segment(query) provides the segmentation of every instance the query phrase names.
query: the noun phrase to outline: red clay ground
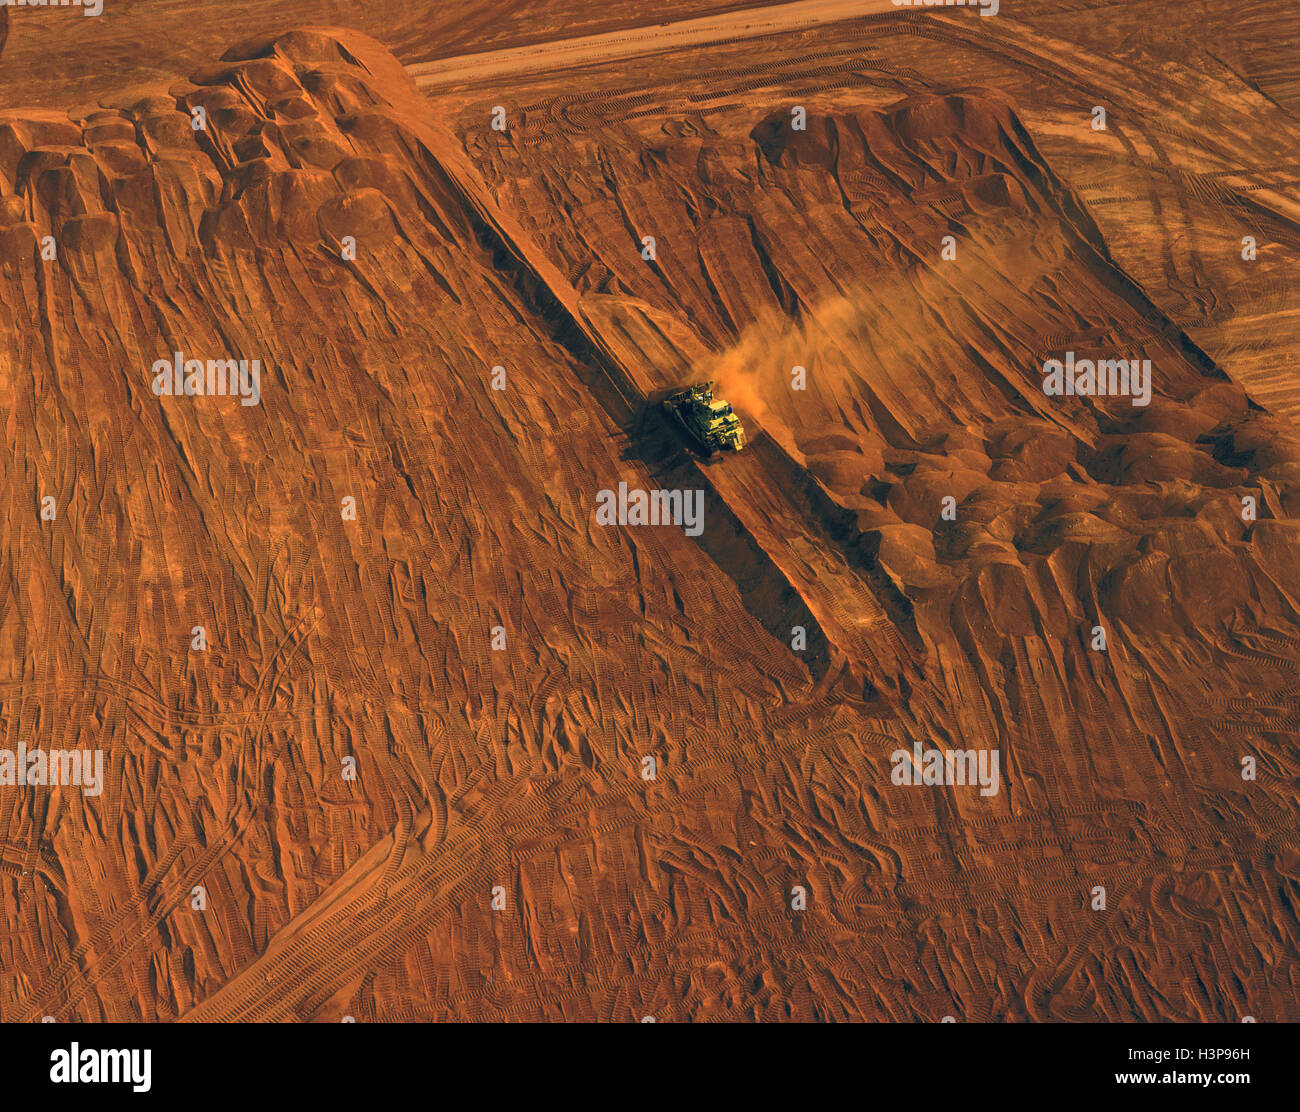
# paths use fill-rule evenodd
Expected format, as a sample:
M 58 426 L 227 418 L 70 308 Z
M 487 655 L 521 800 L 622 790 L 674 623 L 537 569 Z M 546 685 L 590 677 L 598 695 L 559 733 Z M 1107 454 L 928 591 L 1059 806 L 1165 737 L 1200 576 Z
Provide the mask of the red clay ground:
M 940 1019 L 1296 1019 L 1300 684 L 1300 398 L 1293 389 L 1296 119 L 1261 41 L 1273 7 L 1239 4 L 1254 38 L 1212 57 L 1189 14 L 1155 26 L 1150 5 L 1125 5 L 1129 30 L 1045 3 L 1010 14 L 887 14 L 632 57 L 600 44 L 551 68 L 427 63 L 482 47 L 469 19 L 433 49 L 431 23 L 267 34 L 223 7 L 179 53 L 181 6 L 123 3 L 88 65 L 32 74 L 33 44 L 15 31 L 3 57 L 0 170 L 0 387 L 7 404 L 0 618 L 0 747 L 104 749 L 106 789 L 0 786 L 0 1018 L 9 1019 Z M 713 376 L 746 417 L 754 443 L 741 455 L 703 462 L 666 428 L 652 402 L 665 387 Z M 1152 403 L 1043 395 L 1041 366 L 1068 353 L 1151 359 Z M 261 360 L 261 402 L 154 395 L 151 367 L 173 353 Z M 618 486 L 704 490 L 704 530 L 598 524 L 596 497 Z M 918 746 L 997 752 L 999 790 L 895 783 L 893 754 Z M 563 25 L 585 35 L 639 22 L 631 5 Z M 542 34 L 485 14 L 505 52 Z M 52 58 L 89 48 L 60 34 Z

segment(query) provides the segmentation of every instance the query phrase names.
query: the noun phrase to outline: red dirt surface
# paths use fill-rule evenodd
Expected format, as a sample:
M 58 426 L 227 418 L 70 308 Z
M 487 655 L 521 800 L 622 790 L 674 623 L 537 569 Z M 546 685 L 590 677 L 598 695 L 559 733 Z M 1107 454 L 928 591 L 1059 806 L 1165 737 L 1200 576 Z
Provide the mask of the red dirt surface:
M 104 67 L 51 73 L 14 100 L 35 48 L 15 31 L 0 63 L 0 396 L 6 398 L 0 622 L 0 748 L 104 750 L 105 790 L 0 784 L 0 1018 L 114 1020 L 561 1019 L 1212 1020 L 1299 1019 L 1300 449 L 1293 173 L 1300 126 L 1265 48 L 1243 34 L 1212 57 L 1188 13 L 1155 28 L 1151 4 L 1123 5 L 1133 34 L 1048 2 L 1008 15 L 886 13 L 629 55 L 605 39 L 543 70 L 514 52 L 543 34 L 485 15 L 436 48 L 398 23 L 259 33 L 252 4 L 223 7 L 177 51 L 181 7 L 139 2 L 98 28 L 63 32 L 51 56 L 66 57 L 99 34 Z M 752 438 L 744 453 L 704 461 L 671 432 L 654 403 L 667 388 L 707 378 L 738 407 Z M 1041 365 L 1067 355 L 1152 361 L 1152 401 L 1044 395 Z M 155 396 L 152 367 L 174 356 L 260 360 L 260 398 Z M 618 487 L 704 491 L 704 528 L 598 524 L 596 498 Z M 918 747 L 998 753 L 998 787 L 898 784 L 896 755 Z M 586 35 L 646 22 L 631 2 L 563 24 Z M 495 60 L 429 65 L 498 44 Z M 1241 3 L 1261 28 L 1283 8 Z M 683 20 L 729 7 L 681 5 Z

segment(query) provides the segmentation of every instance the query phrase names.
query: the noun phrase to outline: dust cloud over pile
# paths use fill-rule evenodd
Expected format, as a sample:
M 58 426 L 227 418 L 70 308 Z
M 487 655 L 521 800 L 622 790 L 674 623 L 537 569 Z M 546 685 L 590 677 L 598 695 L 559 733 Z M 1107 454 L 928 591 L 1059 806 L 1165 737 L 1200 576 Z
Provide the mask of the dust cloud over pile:
M 845 418 L 837 399 L 871 392 L 877 386 L 895 389 L 924 376 L 922 368 L 937 359 L 932 340 L 941 324 L 918 304 L 914 285 L 894 278 L 887 289 L 858 289 L 829 297 L 793 316 L 777 311 L 765 311 L 733 345 L 698 365 L 695 381 L 714 380 L 717 394 L 732 403 L 788 448 L 801 452 L 809 435 L 825 436 L 829 422 L 840 427 Z M 854 437 L 882 446 L 876 430 L 866 421 L 854 431 Z

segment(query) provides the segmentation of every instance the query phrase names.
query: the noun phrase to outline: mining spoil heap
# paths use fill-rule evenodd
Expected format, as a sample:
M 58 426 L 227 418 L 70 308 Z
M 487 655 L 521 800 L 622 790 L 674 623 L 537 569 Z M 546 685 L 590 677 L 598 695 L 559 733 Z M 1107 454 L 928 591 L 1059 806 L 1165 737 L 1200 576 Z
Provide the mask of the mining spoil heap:
M 1088 127 L 1095 92 L 1061 64 L 1050 4 L 991 29 L 973 13 L 875 17 L 627 60 L 583 57 L 580 70 L 478 78 L 407 39 L 401 57 L 358 32 L 315 28 L 253 37 L 166 81 L 124 65 L 120 89 L 45 89 L 36 108 L 0 107 L 0 390 L 8 451 L 0 455 L 0 748 L 104 750 L 105 788 L 0 786 L 0 1014 L 4 1020 L 799 1019 L 1299 1019 L 1300 432 L 1293 374 L 1300 309 L 1279 276 L 1300 254 L 1300 224 L 1275 166 L 1300 132 L 1282 79 L 1242 46 L 1238 67 L 1135 76 L 1157 106 L 1143 125 L 1115 99 L 1106 133 Z M 724 459 L 699 459 L 663 423 L 657 402 L 669 388 L 709 378 L 743 416 L 750 446 Z M 1150 401 L 1043 394 L 1042 363 L 1065 358 L 1150 360 Z M 259 398 L 156 396 L 153 365 L 174 356 L 260 360 Z M 597 523 L 597 495 L 618 487 L 704 491 L 704 530 Z M 996 787 L 900 785 L 896 754 L 938 749 L 997 752 Z M 1150 122 L 1192 80 L 1220 82 L 1220 127 L 1241 130 L 1233 168 L 1217 163 L 1234 139 L 1173 136 Z M 1120 207 L 1096 206 L 1086 175 L 1103 164 L 1132 192 Z M 1122 88 L 1100 52 L 1087 81 Z M 1253 270 L 1239 252 L 1247 233 L 1264 245 Z M 1196 235 L 1165 250 L 1174 219 Z

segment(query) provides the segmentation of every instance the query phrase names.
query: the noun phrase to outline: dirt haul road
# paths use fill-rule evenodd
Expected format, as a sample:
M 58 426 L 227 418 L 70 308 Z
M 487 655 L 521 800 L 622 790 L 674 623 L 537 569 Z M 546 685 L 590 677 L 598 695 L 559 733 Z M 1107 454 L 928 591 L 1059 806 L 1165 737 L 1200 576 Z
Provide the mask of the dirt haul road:
M 799 0 L 789 4 L 713 15 L 627 31 L 623 30 L 410 65 L 406 68 L 421 89 L 497 78 L 511 73 L 568 68 L 713 43 L 784 33 L 814 26 L 904 10 L 889 0 Z M 977 15 L 980 9 L 972 3 L 970 14 Z

